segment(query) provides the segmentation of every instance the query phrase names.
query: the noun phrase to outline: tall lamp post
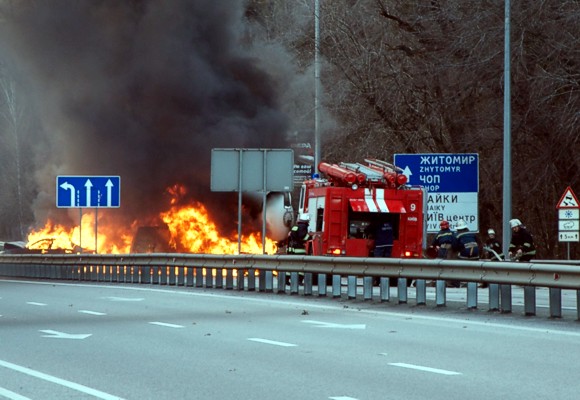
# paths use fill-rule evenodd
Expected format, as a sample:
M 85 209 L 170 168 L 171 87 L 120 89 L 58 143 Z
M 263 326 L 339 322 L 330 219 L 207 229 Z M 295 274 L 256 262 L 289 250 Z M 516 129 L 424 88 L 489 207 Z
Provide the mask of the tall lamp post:
M 508 252 L 511 233 L 511 229 L 508 222 L 511 218 L 511 186 L 512 182 L 511 173 L 511 91 L 510 55 L 511 53 L 510 46 L 510 0 L 505 0 L 505 11 L 504 62 L 504 135 L 503 158 L 503 241 L 502 243 L 506 260 L 509 260 Z
M 314 123 L 314 136 L 315 141 L 314 146 L 314 173 L 319 174 L 318 167 L 320 162 L 321 152 L 319 121 L 320 72 L 319 49 L 320 38 L 319 15 L 320 8 L 319 5 L 319 0 L 314 0 L 314 11 L 315 33 L 315 43 L 314 66 L 315 83 L 314 114 L 315 118 Z

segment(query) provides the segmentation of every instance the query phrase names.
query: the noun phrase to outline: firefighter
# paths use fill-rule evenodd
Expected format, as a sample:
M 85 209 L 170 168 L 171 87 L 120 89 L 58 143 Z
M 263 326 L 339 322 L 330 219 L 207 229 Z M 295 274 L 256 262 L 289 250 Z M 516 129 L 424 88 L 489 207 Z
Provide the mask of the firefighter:
M 382 222 L 384 223 L 379 224 L 375 232 L 374 239 L 374 257 L 391 257 L 393 245 L 393 229 L 391 224 L 387 222 Z
M 503 257 L 502 245 L 496 237 L 496 233 L 494 229 L 491 228 L 487 230 L 488 237 L 485 244 L 485 249 L 486 249 L 485 253 L 486 257 L 492 261 L 501 261 Z
M 432 248 L 436 249 L 437 253 L 437 258 L 443 259 L 447 259 L 456 241 L 456 236 L 450 229 L 449 221 L 443 220 L 440 223 L 440 230 L 435 237 L 431 245 Z
M 512 232 L 511 241 L 509 247 L 509 257 L 514 259 L 515 261 L 528 262 L 536 255 L 536 250 L 533 237 L 519 219 L 513 219 L 509 221 Z
M 479 247 L 475 233 L 469 231 L 467 224 L 464 220 L 459 220 L 458 224 L 456 228 L 457 229 L 456 240 L 455 244 L 454 249 L 458 254 L 458 258 L 466 260 L 479 260 Z
M 288 245 L 287 250 L 288 254 L 306 254 L 306 242 L 312 238 L 309 232 L 309 224 L 310 218 L 308 214 L 301 214 L 297 222 L 291 229 L 289 233 L 288 240 Z

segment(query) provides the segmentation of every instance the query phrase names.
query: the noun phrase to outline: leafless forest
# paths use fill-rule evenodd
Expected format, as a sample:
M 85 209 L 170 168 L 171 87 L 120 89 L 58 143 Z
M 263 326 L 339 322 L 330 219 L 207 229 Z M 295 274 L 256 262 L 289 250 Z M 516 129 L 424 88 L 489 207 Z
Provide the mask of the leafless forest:
M 321 107 L 322 159 L 333 162 L 342 160 L 361 161 L 365 156 L 391 160 L 394 153 L 478 153 L 480 158 L 479 226 L 482 232 L 491 226 L 501 233 L 503 168 L 504 0 L 320 0 Z M 566 244 L 558 242 L 558 218 L 555 206 L 567 185 L 580 195 L 580 2 L 576 0 L 512 0 L 511 21 L 512 205 L 512 214 L 526 224 L 535 237 L 540 258 L 566 258 Z M 296 132 L 307 137 L 314 130 L 314 0 L 252 0 L 244 4 L 243 33 L 239 37 L 239 48 L 248 48 L 257 68 L 268 72 L 277 97 L 278 108 L 288 117 L 286 137 Z M 6 57 L 0 72 L 0 168 L 0 239 L 22 239 L 35 220 L 34 206 L 39 194 L 37 170 L 46 155 L 38 147 L 53 147 L 42 119 L 47 110 L 39 110 L 27 87 L 25 69 L 10 68 Z M 571 258 L 580 259 L 580 244 L 571 243 Z M 12 12 L 8 6 L 2 13 Z

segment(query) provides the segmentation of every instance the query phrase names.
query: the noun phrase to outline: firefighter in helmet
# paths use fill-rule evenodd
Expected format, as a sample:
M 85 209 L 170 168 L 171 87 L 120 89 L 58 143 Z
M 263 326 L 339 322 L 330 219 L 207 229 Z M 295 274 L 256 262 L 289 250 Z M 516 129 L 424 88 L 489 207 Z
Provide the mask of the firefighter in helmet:
M 519 219 L 512 219 L 509 221 L 512 231 L 512 235 L 509 247 L 509 253 L 510 259 L 514 259 L 516 261 L 528 262 L 536 255 L 536 250 L 533 237 Z
M 304 213 L 299 216 L 299 218 L 297 222 L 291 229 L 288 236 L 288 243 L 287 250 L 288 254 L 306 254 L 306 242 L 311 240 L 311 236 L 309 232 L 309 228 L 310 216 Z
M 496 237 L 496 233 L 494 229 L 490 228 L 487 232 L 488 237 L 485 244 L 485 253 L 486 257 L 492 261 L 501 261 L 503 257 L 502 245 Z
M 442 220 L 440 223 L 440 230 L 435 237 L 431 245 L 431 247 L 437 251 L 437 258 L 445 259 L 448 258 L 450 252 L 453 248 L 456 242 L 456 237 L 454 233 L 450 230 L 450 226 L 448 220 Z
M 459 221 L 456 227 L 457 231 L 456 236 L 456 240 L 454 249 L 458 254 L 458 258 L 468 260 L 479 260 L 479 247 L 477 239 L 475 233 L 469 231 L 467 224 L 464 220 L 459 220 Z

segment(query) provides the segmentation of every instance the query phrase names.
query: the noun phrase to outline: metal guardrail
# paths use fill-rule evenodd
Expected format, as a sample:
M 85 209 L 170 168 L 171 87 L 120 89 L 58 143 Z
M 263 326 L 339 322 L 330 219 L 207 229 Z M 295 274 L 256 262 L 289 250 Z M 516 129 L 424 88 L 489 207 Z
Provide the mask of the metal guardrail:
M 576 290 L 578 319 L 580 319 L 580 261 L 569 261 L 564 264 L 541 262 L 520 263 L 514 262 L 411 259 L 296 256 L 284 255 L 222 255 L 163 253 L 149 254 L 0 254 L 0 276 L 90 281 L 177 285 L 245 290 L 254 290 L 283 293 L 313 295 L 316 287 L 318 296 L 327 296 L 327 286 L 331 286 L 333 297 L 342 297 L 341 277 L 347 277 L 347 298 L 357 298 L 356 277 L 363 277 L 363 300 L 370 300 L 373 296 L 372 278 L 380 278 L 379 288 L 381 301 L 390 301 L 389 279 L 397 278 L 398 303 L 407 303 L 407 280 L 416 280 L 416 304 L 426 304 L 426 281 L 436 281 L 436 306 L 444 306 L 446 302 L 445 281 L 467 282 L 467 308 L 477 308 L 477 283 L 488 283 L 490 288 L 489 304 L 490 310 L 512 311 L 511 298 L 511 285 L 524 286 L 524 307 L 526 315 L 535 315 L 535 287 L 550 287 L 550 317 L 561 317 L 561 289 Z M 299 274 L 304 275 L 304 286 L 300 293 L 298 281 Z M 288 292 L 285 273 L 290 273 L 291 279 Z M 318 278 L 318 285 L 313 284 L 313 277 Z M 328 276 L 333 280 L 327 284 Z

